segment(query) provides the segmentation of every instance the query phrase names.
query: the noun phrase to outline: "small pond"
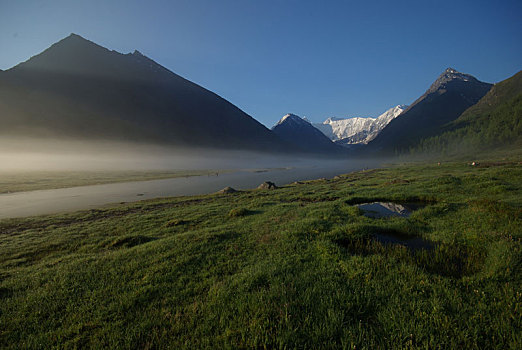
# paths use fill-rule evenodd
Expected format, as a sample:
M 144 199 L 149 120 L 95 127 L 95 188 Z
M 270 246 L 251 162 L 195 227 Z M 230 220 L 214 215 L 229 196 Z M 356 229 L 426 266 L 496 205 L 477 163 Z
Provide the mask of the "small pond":
M 365 203 L 357 205 L 363 212 L 364 216 L 372 218 L 399 217 L 409 217 L 413 211 L 414 211 L 424 206 L 418 203 L 404 203 L 382 202 L 374 202 L 370 203 Z

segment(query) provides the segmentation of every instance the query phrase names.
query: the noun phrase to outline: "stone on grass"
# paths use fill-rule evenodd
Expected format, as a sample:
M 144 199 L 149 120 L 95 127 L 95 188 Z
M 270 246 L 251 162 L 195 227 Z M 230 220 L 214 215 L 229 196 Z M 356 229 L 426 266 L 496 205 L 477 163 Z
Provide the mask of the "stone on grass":
M 238 192 L 238 191 L 231 187 L 228 186 L 224 188 L 221 190 L 217 192 L 220 194 L 229 194 Z
M 257 189 L 276 189 L 277 187 L 274 182 L 266 181 L 257 187 Z

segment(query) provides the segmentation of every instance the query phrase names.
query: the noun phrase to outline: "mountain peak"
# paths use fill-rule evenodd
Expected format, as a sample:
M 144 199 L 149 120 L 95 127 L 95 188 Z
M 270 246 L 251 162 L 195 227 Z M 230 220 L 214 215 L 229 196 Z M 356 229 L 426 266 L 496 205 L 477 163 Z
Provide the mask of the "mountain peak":
M 31 70 L 60 72 L 66 74 L 96 76 L 114 79 L 149 80 L 153 80 L 158 79 L 161 72 L 166 73 L 167 69 L 158 64 L 137 50 L 131 53 L 125 54 L 120 53 L 114 50 L 110 50 L 91 41 L 75 33 L 70 34 L 39 54 L 24 62 L 15 67 L 17 69 L 27 69 Z
M 110 53 L 109 50 L 91 41 L 86 39 L 75 33 L 71 33 L 70 35 L 53 44 L 48 48 L 42 52 L 32 57 L 28 60 L 17 65 L 12 69 L 28 69 L 44 71 L 54 71 L 71 72 L 75 70 L 79 67 L 90 67 L 95 59 Z
M 312 124 L 317 128 L 326 136 L 335 142 L 343 141 L 339 143 L 343 145 L 358 144 L 365 144 L 372 140 L 390 121 L 402 113 L 406 107 L 405 105 L 397 105 L 397 106 L 390 108 L 378 117 L 363 117 L 341 118 L 331 117 L 327 119 L 321 124 Z
M 229 102 L 210 91 L 179 76 L 137 52 L 124 54 L 100 46 L 73 33 L 27 61 L 19 64 L 1 75 L 0 84 L 0 138 L 4 135 L 56 139 L 103 140 L 131 142 L 138 141 L 152 144 L 231 149 L 244 149 L 260 151 L 294 152 L 300 149 L 280 139 L 251 117 Z
M 71 33 L 71 34 L 64 38 L 60 40 L 56 43 L 51 46 L 61 45 L 65 44 L 80 45 L 89 45 L 100 46 L 93 42 L 75 33 Z
M 74 33 L 70 33 L 70 35 L 66 38 L 73 38 L 86 40 L 88 40 L 84 38 L 78 34 Z
M 299 124 L 303 125 L 310 124 L 309 121 L 306 120 L 294 114 L 289 113 L 282 117 L 279 121 L 272 129 L 274 129 L 276 126 L 288 123 L 295 124 Z
M 441 88 L 445 88 L 447 83 L 454 81 L 469 82 L 480 82 L 476 78 L 471 75 L 460 72 L 453 68 L 448 67 L 435 81 L 429 88 L 428 93 L 435 92 Z
M 325 124 L 329 124 L 333 122 L 349 119 L 351 118 L 330 117 L 329 117 L 322 123 Z
M 271 130 L 279 137 L 283 140 L 295 145 L 299 148 L 308 152 L 319 153 L 327 153 L 338 154 L 344 151 L 341 147 L 335 144 L 319 130 L 312 125 L 309 121 L 294 114 L 289 113 L 282 117 L 277 124 L 273 126 Z

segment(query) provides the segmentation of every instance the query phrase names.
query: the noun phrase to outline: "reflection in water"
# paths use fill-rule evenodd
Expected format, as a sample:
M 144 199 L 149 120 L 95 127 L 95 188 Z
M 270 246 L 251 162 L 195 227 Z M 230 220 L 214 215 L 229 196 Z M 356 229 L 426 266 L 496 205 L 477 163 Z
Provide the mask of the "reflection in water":
M 363 212 L 363 215 L 372 218 L 397 217 L 409 217 L 413 211 L 419 208 L 419 204 L 401 204 L 390 202 L 373 202 L 371 203 L 365 203 L 357 205 Z
M 401 217 L 409 217 L 413 211 L 419 209 L 422 205 L 418 203 L 401 204 L 390 202 L 374 202 L 370 203 L 365 203 L 357 205 L 363 212 L 364 216 L 372 218 Z M 375 240 L 383 244 L 401 245 L 412 251 L 423 249 L 430 250 L 435 247 L 434 243 L 419 237 L 414 237 L 406 236 L 391 232 L 385 233 L 376 233 L 371 237 Z

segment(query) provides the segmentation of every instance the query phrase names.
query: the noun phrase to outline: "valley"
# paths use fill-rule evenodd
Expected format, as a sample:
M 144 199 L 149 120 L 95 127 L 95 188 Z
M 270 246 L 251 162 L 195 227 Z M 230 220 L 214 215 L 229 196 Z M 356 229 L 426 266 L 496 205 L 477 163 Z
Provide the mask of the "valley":
M 478 167 L 465 162 L 419 163 L 349 173 L 333 179 L 306 181 L 272 190 L 252 190 L 235 193 L 155 199 L 65 214 L 0 221 L 0 298 L 0 344 L 3 348 L 70 347 L 109 348 L 260 347 L 313 347 L 319 343 L 331 349 L 345 343 L 351 348 L 456 347 L 500 349 L 515 348 L 522 342 L 520 309 L 522 305 L 520 260 L 522 256 L 521 231 L 522 165 L 513 159 L 500 162 L 477 159 Z M 357 204 L 377 201 L 424 203 L 408 217 L 373 218 L 363 215 Z M 428 242 L 413 250 L 408 246 L 421 239 Z
M 401 6 L 395 3 L 380 15 L 372 7 L 360 16 L 357 6 L 337 12 L 319 24 L 312 20 L 334 5 L 309 10 L 309 3 L 277 2 L 277 15 L 265 16 L 260 2 L 222 3 L 169 2 L 159 14 L 156 6 L 104 3 L 104 11 L 91 4 L 65 16 L 50 3 L 24 13 L 49 15 L 27 27 L 75 17 L 96 7 L 95 19 L 87 22 L 92 31 L 109 16 L 111 27 L 123 8 L 138 8 L 149 16 L 130 16 L 115 29 L 92 35 L 104 46 L 72 32 L 58 41 L 43 41 L 18 29 L 29 22 L 20 20 L 0 39 L 10 43 L 0 60 L 27 42 L 25 60 L 0 70 L 0 349 L 521 349 L 522 337 L 522 77 L 516 22 L 500 31 L 488 21 L 509 7 L 485 11 L 482 23 L 476 13 L 455 3 L 426 10 L 416 3 L 412 16 L 392 12 Z M 152 35 L 162 15 L 170 30 Z M 452 62 L 486 81 L 448 67 Z M 484 50 L 488 38 L 494 39 L 494 50 Z M 10 19 L 0 10 L 0 25 Z M 370 41 L 366 35 L 378 27 Z M 514 40 L 504 42 L 512 31 Z

